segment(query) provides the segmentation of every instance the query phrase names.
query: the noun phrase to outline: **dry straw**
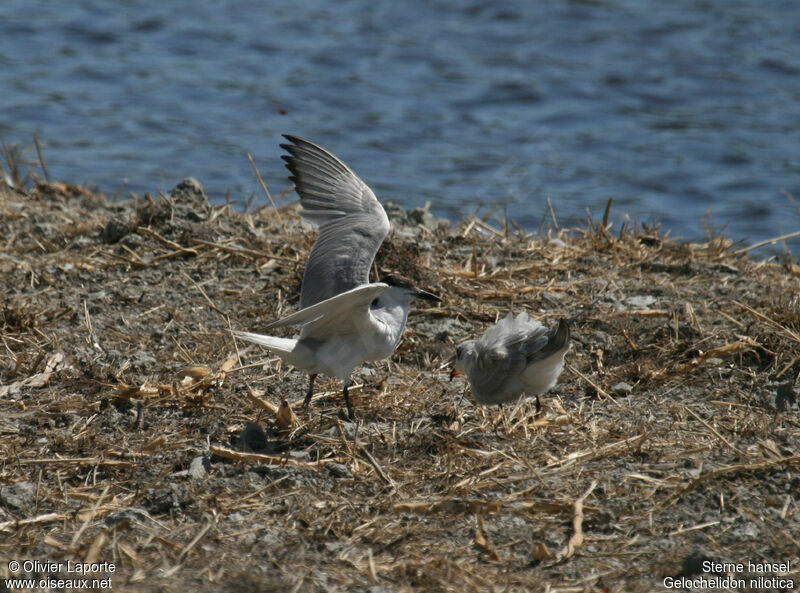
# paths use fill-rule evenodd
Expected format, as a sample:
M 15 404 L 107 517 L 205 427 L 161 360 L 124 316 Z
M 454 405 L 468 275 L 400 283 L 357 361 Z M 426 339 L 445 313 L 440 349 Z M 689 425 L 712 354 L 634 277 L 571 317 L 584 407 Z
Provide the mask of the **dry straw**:
M 534 236 L 510 230 L 514 224 L 475 214 L 452 229 L 400 221 L 377 257 L 377 271 L 396 270 L 446 298 L 441 307 L 413 309 L 403 342 L 389 363 L 375 364 L 355 378 L 358 425 L 339 420 L 340 392 L 335 381 L 322 382 L 309 413 L 299 408 L 306 379 L 257 348 L 234 345 L 229 329 L 254 329 L 297 306 L 302 268 L 315 234 L 301 225 L 295 204 L 235 214 L 228 204 L 212 208 L 167 197 L 112 205 L 86 188 L 38 181 L 31 189 L 1 188 L 0 309 L 0 556 L 5 559 L 115 562 L 114 589 L 129 591 L 199 590 L 390 591 L 651 591 L 701 557 L 737 561 L 797 561 L 800 533 L 797 496 L 800 431 L 795 397 L 800 369 L 800 278 L 793 263 L 755 260 L 719 235 L 697 244 L 672 240 L 652 228 L 613 232 L 607 209 L 601 223 Z M 450 383 L 440 367 L 458 341 L 479 333 L 511 308 L 548 322 L 578 314 L 569 366 L 538 416 L 526 402 L 501 411 L 473 406 L 460 379 Z M 265 430 L 245 439 L 245 427 L 253 422 Z

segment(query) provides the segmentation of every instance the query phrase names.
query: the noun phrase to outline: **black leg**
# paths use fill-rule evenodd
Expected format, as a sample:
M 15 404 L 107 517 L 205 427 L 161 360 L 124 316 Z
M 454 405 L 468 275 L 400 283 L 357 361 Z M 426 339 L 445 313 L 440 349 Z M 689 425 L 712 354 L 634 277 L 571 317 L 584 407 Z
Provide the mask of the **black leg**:
M 536 394 L 536 412 L 535 416 L 539 417 L 540 413 L 541 415 L 542 405 L 540 401 L 539 394 Z
M 350 400 L 348 392 L 349 382 L 345 382 L 343 389 L 343 393 L 346 406 L 347 407 L 348 417 L 351 421 L 355 421 L 355 416 L 354 409 Z
M 309 386 L 304 400 L 303 407 L 307 409 L 309 406 L 312 398 L 313 392 L 313 387 L 317 374 L 309 374 Z

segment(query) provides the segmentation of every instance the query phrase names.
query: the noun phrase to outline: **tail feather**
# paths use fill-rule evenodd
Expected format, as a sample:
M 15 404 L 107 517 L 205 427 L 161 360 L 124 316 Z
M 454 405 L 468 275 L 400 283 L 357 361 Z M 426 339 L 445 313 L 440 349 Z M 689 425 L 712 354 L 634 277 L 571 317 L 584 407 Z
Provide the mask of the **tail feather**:
M 261 345 L 267 348 L 282 359 L 290 364 L 293 364 L 291 359 L 297 345 L 297 339 L 276 337 L 247 332 L 233 331 L 233 335 L 238 338 L 244 340 Z

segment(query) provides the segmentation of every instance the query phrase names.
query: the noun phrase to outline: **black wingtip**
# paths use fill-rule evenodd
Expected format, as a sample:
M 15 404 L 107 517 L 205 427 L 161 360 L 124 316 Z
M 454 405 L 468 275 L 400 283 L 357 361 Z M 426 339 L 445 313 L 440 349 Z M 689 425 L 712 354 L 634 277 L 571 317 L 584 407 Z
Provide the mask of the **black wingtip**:
M 560 318 L 556 331 L 550 340 L 548 345 L 552 343 L 556 350 L 560 350 L 570 339 L 570 332 L 568 323 L 565 318 Z
M 282 142 L 279 146 L 283 149 L 287 151 L 291 151 L 292 148 L 294 148 L 294 145 L 287 144 L 283 143 Z M 282 155 L 282 158 L 286 158 L 286 155 Z
M 281 155 L 281 159 L 284 161 L 285 168 L 286 167 L 290 173 L 289 180 L 296 185 L 297 181 L 298 173 L 296 159 L 294 153 L 286 155 Z M 281 146 L 291 153 L 291 148 L 294 148 L 287 145 L 282 144 Z

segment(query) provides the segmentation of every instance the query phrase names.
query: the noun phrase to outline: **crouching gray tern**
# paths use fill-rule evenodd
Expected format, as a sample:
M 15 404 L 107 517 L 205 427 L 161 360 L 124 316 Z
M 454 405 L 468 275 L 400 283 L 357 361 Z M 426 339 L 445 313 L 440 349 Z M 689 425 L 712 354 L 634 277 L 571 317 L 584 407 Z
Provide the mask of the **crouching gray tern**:
M 510 313 L 503 319 L 488 329 L 480 338 L 465 341 L 458 345 L 450 378 L 462 373 L 466 376 L 471 386 L 473 397 L 478 403 L 486 405 L 500 405 L 517 399 L 523 395 L 535 395 L 537 412 L 541 410 L 539 396 L 554 386 L 563 369 L 565 356 L 570 346 L 570 335 L 567 320 L 561 319 L 557 327 L 549 329 L 523 312 L 515 317 Z
M 268 325 L 267 330 L 293 325 L 301 328 L 299 336 L 293 339 L 234 331 L 236 337 L 264 346 L 288 364 L 309 373 L 309 387 L 304 400 L 305 408 L 310 403 L 317 374 L 325 374 L 343 381 L 343 394 L 349 417 L 355 417 L 348 393 L 352 371 L 363 362 L 385 359 L 394 352 L 406 324 L 410 302 L 415 298 L 442 301 L 437 295 L 415 288 L 410 281 L 397 275 L 386 275 L 381 282 L 369 283 L 369 271 L 378 249 L 390 230 L 388 217 L 372 191 L 351 169 L 329 152 L 306 140 L 285 134 L 290 143 L 280 145 L 291 154 L 283 156 L 300 199 L 303 218 L 319 225 L 319 234 L 311 250 L 304 274 L 301 290 L 300 310 Z

